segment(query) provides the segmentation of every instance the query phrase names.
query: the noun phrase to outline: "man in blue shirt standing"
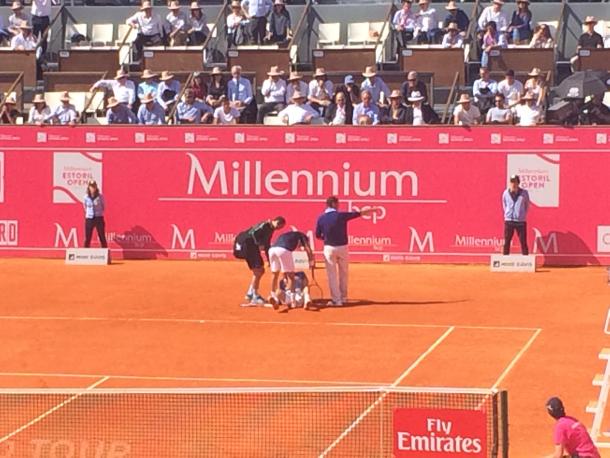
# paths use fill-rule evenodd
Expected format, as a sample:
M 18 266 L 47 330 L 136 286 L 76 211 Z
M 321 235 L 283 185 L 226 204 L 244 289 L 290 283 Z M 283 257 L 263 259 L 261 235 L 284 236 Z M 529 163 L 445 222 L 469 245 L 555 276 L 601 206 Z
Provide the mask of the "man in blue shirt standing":
M 520 187 L 520 178 L 517 174 L 510 177 L 510 183 L 509 188 L 505 190 L 502 196 L 502 201 L 504 213 L 504 234 L 505 238 L 503 250 L 504 255 L 510 254 L 510 246 L 515 231 L 517 232 L 521 247 L 521 251 L 523 255 L 528 255 L 526 218 L 530 203 L 528 191 Z
M 338 197 L 332 196 L 326 199 L 327 209 L 318 219 L 316 227 L 316 238 L 324 241 L 324 254 L 327 276 L 332 300 L 326 305 L 333 306 L 341 306 L 347 301 L 348 295 L 348 246 L 347 223 L 351 220 L 362 216 L 366 216 L 376 212 L 378 208 L 374 207 L 356 212 L 338 212 L 339 202 Z

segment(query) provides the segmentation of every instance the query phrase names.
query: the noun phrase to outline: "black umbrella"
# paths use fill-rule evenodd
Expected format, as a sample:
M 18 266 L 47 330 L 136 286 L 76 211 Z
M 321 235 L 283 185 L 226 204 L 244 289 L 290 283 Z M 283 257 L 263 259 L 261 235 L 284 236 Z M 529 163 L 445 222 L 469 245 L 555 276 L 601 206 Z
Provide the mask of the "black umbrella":
M 563 81 L 556 90 L 557 95 L 563 99 L 583 99 L 588 96 L 602 96 L 607 89 L 603 77 L 600 72 L 588 71 L 583 71 L 575 73 Z

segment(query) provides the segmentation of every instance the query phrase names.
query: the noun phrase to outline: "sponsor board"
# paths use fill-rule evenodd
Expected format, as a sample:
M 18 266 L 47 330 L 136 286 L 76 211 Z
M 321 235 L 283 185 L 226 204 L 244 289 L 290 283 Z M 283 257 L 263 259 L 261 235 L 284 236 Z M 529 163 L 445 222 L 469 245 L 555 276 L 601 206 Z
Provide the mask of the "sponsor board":
M 0 220 L 0 246 L 18 246 L 19 239 L 18 238 L 19 234 L 18 221 L 16 220 Z
M 53 203 L 80 203 L 86 194 L 87 186 L 89 181 L 93 180 L 97 181 L 99 187 L 102 188 L 102 153 L 55 152 L 53 156 Z
M 65 255 L 65 263 L 69 265 L 105 265 L 110 264 L 110 254 L 109 249 L 105 248 L 67 248 Z
M 528 191 L 532 203 L 539 207 L 558 207 L 560 198 L 559 194 L 560 186 L 560 154 L 554 154 L 539 155 L 535 154 L 509 154 L 507 160 L 507 183 L 510 176 L 516 174 L 520 176 L 520 186 Z
M 490 259 L 490 268 L 491 272 L 536 272 L 536 255 L 507 255 L 493 254 Z
M 610 226 L 606 225 L 597 225 L 597 253 L 610 253 Z

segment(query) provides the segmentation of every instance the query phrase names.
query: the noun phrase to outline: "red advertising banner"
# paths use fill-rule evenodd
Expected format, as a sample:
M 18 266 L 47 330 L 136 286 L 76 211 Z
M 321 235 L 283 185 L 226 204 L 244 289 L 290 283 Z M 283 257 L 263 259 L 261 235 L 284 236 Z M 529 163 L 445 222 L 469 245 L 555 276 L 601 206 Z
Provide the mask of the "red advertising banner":
M 289 226 L 312 234 L 318 215 L 324 211 L 324 199 L 331 194 L 339 195 L 345 211 L 378 205 L 378 215 L 350 222 L 350 247 L 353 259 L 386 262 L 488 262 L 489 255 L 501 251 L 503 228 L 501 195 L 511 174 L 518 173 L 533 202 L 527 221 L 530 252 L 540 255 L 542 263 L 557 265 L 607 264 L 610 260 L 610 209 L 607 189 L 610 176 L 609 128 L 568 129 L 549 127 L 468 129 L 453 127 L 426 128 L 218 127 L 80 127 L 0 127 L 0 256 L 62 256 L 66 247 L 83 245 L 84 217 L 82 202 L 88 180 L 96 178 L 106 199 L 107 236 L 114 257 L 210 259 L 230 257 L 234 235 L 258 221 L 278 215 L 286 216 Z M 519 248 L 515 239 L 512 250 Z
M 445 458 L 449 457 L 464 458 L 487 458 L 487 429 L 486 425 L 487 417 L 485 411 L 462 410 L 452 409 L 423 409 L 397 408 L 393 411 L 393 458 Z

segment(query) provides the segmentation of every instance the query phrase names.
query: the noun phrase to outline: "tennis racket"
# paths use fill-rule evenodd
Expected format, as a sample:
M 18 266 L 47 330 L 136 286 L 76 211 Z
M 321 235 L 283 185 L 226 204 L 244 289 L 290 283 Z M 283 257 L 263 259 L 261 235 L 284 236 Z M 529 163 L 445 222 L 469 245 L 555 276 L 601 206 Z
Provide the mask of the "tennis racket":
M 315 262 L 314 265 L 311 269 L 311 279 L 309 283 L 309 291 L 310 297 L 312 301 L 315 305 L 319 305 L 323 298 L 323 291 L 317 280 L 315 275 L 316 267 Z

